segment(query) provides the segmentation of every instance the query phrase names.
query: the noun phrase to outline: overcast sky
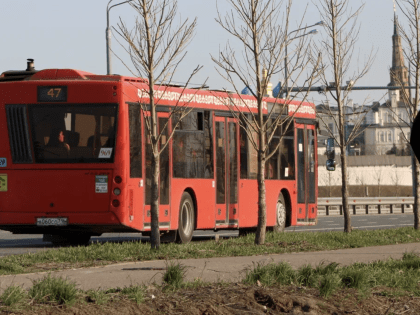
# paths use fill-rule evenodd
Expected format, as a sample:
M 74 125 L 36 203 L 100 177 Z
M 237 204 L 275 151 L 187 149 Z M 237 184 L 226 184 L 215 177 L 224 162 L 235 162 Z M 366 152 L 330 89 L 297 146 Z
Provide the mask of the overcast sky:
M 99 74 L 106 74 L 106 48 L 105 37 L 107 0 L 9 0 L 0 2 L 0 23 L 2 31 L 0 33 L 0 72 L 8 70 L 22 70 L 26 68 L 26 58 L 34 58 L 36 70 L 48 68 L 73 68 Z M 179 0 L 179 12 L 183 18 L 198 18 L 198 25 L 195 37 L 188 47 L 188 56 L 177 73 L 176 81 L 185 82 L 190 72 L 199 64 L 205 66 L 193 81 L 200 84 L 208 77 L 208 85 L 213 89 L 229 88 L 228 84 L 219 76 L 209 54 L 217 55 L 220 47 L 224 47 L 230 36 L 215 22 L 216 12 L 216 0 Z M 392 60 L 393 0 L 367 0 L 364 9 L 359 19 L 361 26 L 358 43 L 355 51 L 362 61 L 372 48 L 377 51 L 375 62 L 371 70 L 358 85 L 377 86 L 386 86 L 389 82 L 389 69 Z M 296 26 L 306 5 L 310 5 L 304 21 L 308 26 L 320 21 L 320 15 L 310 0 L 295 0 L 291 20 L 291 31 Z M 123 4 L 112 9 L 110 13 L 110 24 L 116 26 L 120 17 L 130 25 L 134 24 L 135 12 L 129 5 Z M 380 99 L 385 92 L 381 91 L 351 92 L 355 102 L 361 103 L 370 96 L 369 103 Z M 129 72 L 117 58 L 112 57 L 113 73 L 130 76 Z M 111 46 L 117 55 L 129 62 L 129 60 L 114 38 Z M 313 92 L 309 98 L 317 104 L 325 98 Z M 322 37 L 323 29 L 318 27 L 319 34 L 313 35 L 312 40 L 317 41 Z M 224 0 L 219 0 L 219 6 L 223 12 L 227 7 Z M 354 9 L 363 2 L 358 0 L 350 0 Z M 282 79 L 279 75 L 271 80 L 274 86 Z M 123 0 L 114 0 L 111 4 L 117 4 Z

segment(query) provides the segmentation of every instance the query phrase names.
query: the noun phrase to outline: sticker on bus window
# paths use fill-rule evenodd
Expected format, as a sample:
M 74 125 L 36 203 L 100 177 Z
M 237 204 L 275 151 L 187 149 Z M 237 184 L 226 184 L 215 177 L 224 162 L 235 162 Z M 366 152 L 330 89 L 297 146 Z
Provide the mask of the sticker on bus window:
M 303 152 L 303 147 L 302 143 L 299 143 L 299 152 Z
M 0 192 L 6 192 L 8 190 L 7 181 L 7 174 L 0 174 Z
M 106 175 L 96 175 L 95 178 L 95 192 L 98 193 L 107 193 L 108 191 L 108 176 Z
M 101 148 L 100 151 L 98 158 L 111 158 L 111 156 L 113 148 Z
M 6 167 L 7 165 L 7 158 L 0 157 L 0 167 Z

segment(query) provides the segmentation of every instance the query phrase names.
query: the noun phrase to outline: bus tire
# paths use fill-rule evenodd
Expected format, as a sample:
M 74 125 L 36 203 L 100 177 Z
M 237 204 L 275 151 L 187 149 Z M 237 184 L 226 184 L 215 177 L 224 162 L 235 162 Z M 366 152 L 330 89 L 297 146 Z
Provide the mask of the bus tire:
M 275 225 L 273 230 L 276 232 L 283 232 L 286 226 L 286 204 L 284 198 L 282 194 L 280 194 L 279 198 L 276 205 L 276 225 Z
M 194 230 L 195 218 L 195 213 L 193 200 L 188 192 L 184 192 L 181 199 L 179 213 L 178 232 L 177 243 L 189 243 L 192 238 Z

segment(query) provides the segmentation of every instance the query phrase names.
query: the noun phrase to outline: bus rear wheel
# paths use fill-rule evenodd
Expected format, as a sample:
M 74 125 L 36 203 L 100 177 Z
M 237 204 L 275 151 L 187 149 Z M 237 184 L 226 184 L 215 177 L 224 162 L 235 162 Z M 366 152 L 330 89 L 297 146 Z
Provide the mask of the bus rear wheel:
M 286 206 L 284 198 L 282 194 L 281 194 L 277 202 L 276 209 L 276 224 L 274 227 L 274 231 L 277 232 L 283 232 L 286 226 Z
M 189 193 L 184 192 L 181 199 L 179 213 L 178 232 L 177 243 L 187 243 L 191 241 L 194 232 L 195 216 L 194 204 L 192 199 Z

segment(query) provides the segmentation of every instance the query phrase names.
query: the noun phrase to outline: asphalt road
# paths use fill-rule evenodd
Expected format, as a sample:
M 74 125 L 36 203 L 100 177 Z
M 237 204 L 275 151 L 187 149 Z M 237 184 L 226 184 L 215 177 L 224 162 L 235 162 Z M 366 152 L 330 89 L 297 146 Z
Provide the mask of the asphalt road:
M 13 235 L 12 233 L 0 230 L 0 256 L 4 256 L 16 254 L 31 253 L 47 250 L 53 248 L 52 243 L 42 242 L 42 235 Z M 414 222 L 413 214 L 384 214 L 380 215 L 362 215 L 352 216 L 352 226 L 357 229 L 367 230 L 368 229 L 383 229 L 407 226 L 413 226 Z M 344 218 L 337 216 L 332 216 L 328 217 L 319 217 L 317 226 L 308 226 L 290 227 L 285 230 L 289 233 L 304 231 L 338 231 L 343 230 L 344 222 Z M 92 237 L 92 242 L 120 242 L 138 240 L 148 241 L 148 238 L 144 237 L 142 238 L 140 233 L 132 233 L 128 234 L 118 233 L 107 233 L 99 237 Z M 221 237 L 234 237 L 238 235 L 238 231 L 225 231 L 221 230 L 216 232 L 212 231 L 197 231 L 193 234 L 195 240 L 214 238 L 217 233 Z

